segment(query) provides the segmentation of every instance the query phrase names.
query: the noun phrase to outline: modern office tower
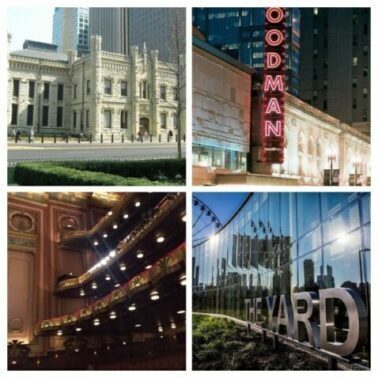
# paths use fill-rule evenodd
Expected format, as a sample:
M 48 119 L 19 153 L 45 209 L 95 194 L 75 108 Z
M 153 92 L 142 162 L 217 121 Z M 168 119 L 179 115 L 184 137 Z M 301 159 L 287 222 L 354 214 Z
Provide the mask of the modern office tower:
M 263 69 L 264 65 L 264 30 L 265 8 L 193 8 L 193 25 L 199 29 L 204 36 L 207 43 L 221 50 L 235 59 L 259 71 Z M 287 65 L 288 69 L 287 76 L 287 84 L 289 92 L 295 96 L 299 95 L 300 82 L 299 77 L 300 33 L 300 11 L 296 8 L 288 8 L 287 13 Z
M 186 290 L 185 251 L 185 193 L 79 192 L 23 193 L 19 192 L 8 195 L 8 268 L 8 369 L 16 370 L 185 370 L 185 294 Z
M 300 97 L 310 104 L 368 134 L 370 133 L 370 8 L 302 8 L 301 13 L 300 90 Z
M 102 38 L 102 50 L 127 55 L 129 54 L 129 35 L 128 12 L 128 8 L 99 8 L 91 7 L 89 10 L 90 23 L 89 30 L 90 35 L 100 35 Z
M 164 61 L 172 61 L 173 59 L 171 51 L 172 29 L 174 27 L 175 13 L 177 11 L 179 19 L 185 20 L 185 8 L 129 8 L 129 36 L 130 46 L 137 46 L 141 49 L 145 42 L 148 50 L 159 50 L 159 58 Z M 185 24 L 177 26 L 185 29 Z
M 88 32 L 89 24 L 89 12 L 88 8 L 72 8 L 56 7 L 53 18 L 53 43 L 57 45 L 59 52 L 66 52 L 70 50 L 76 50 L 79 54 L 84 53 L 89 51 L 89 36 Z

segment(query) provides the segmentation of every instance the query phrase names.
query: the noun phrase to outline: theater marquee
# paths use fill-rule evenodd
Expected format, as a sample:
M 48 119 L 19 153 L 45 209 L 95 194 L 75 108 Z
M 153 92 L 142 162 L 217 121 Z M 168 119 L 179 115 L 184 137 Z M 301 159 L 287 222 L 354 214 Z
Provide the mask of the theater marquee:
M 343 357 L 350 355 L 368 339 L 368 316 L 363 300 L 355 290 L 347 288 L 330 288 L 328 289 L 320 289 L 319 293 L 313 292 L 305 292 L 293 293 L 291 301 L 289 296 L 283 295 L 270 297 L 249 299 L 245 300 L 246 320 L 251 323 L 259 323 L 263 321 L 263 315 L 267 314 L 268 330 L 277 334 L 281 334 L 318 349 L 324 350 Z M 335 305 L 336 301 L 343 303 L 348 321 L 345 340 L 341 342 L 335 341 L 335 315 L 338 310 Z
M 267 8 L 265 12 L 265 48 L 264 71 L 263 94 L 262 131 L 262 154 L 261 158 L 262 162 L 277 163 L 283 163 L 284 159 L 284 117 L 285 95 L 285 68 L 286 18 L 286 8 Z

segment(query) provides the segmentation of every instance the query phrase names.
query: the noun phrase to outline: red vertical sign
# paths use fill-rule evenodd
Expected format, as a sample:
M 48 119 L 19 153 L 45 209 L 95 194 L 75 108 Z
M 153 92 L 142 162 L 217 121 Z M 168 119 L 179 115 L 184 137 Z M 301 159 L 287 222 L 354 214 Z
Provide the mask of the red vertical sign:
M 262 162 L 277 163 L 283 163 L 284 157 L 284 117 L 285 95 L 285 55 L 286 33 L 286 8 L 267 8 L 265 12 L 265 48 L 263 94 L 262 125 Z

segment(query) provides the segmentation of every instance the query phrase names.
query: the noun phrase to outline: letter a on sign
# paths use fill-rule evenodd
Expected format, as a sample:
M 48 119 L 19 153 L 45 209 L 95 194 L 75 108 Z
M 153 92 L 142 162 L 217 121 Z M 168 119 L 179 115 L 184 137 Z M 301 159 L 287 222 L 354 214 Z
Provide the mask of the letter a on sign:
M 274 112 L 278 114 L 281 114 L 281 110 L 280 105 L 277 99 L 278 98 L 273 98 L 269 99 L 268 105 L 266 110 L 266 114 L 270 114 L 270 113 Z

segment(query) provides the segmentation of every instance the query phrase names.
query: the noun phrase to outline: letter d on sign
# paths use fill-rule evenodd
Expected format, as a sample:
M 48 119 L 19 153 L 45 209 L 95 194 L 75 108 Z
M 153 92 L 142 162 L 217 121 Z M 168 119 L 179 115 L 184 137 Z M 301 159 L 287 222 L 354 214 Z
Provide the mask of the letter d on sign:
M 368 322 L 366 309 L 364 303 L 359 295 L 354 290 L 347 288 L 331 288 L 327 289 L 319 290 L 320 329 L 320 347 L 331 352 L 342 356 L 346 356 L 354 352 L 355 349 L 366 340 L 368 329 Z M 349 326 L 347 338 L 343 343 L 334 341 L 334 332 L 335 327 L 333 299 L 337 299 L 343 302 L 346 308 Z M 329 337 L 333 339 L 332 341 L 329 341 Z

